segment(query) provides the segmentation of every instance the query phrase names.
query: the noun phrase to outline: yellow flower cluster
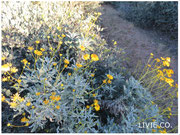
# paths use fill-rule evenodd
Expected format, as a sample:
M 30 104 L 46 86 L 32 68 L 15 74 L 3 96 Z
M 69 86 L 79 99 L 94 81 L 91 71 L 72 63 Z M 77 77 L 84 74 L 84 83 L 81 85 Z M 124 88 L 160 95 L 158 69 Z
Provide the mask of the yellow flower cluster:
M 29 50 L 31 51 L 35 49 L 31 46 L 29 46 L 28 49 Z
M 69 60 L 65 59 L 64 62 L 64 63 L 68 65 L 69 64 Z
M 15 67 L 11 67 L 13 68 L 10 68 L 11 73 L 15 73 L 19 70 Z
M 21 120 L 21 122 L 28 122 L 30 120 L 28 119 L 25 117 L 24 116 Z
M 79 69 L 80 67 L 81 69 L 82 65 L 77 63 L 76 65 Z
M 45 104 L 48 104 L 49 102 L 50 101 L 46 99 L 42 102 Z
M 91 54 L 91 60 L 94 61 L 98 61 L 99 59 L 99 57 L 95 54 Z M 86 60 L 90 59 L 90 55 L 89 54 L 85 54 L 83 57 L 84 60 Z
M 112 84 L 111 83 L 113 82 L 110 80 L 113 80 L 113 76 L 109 74 L 107 74 L 107 77 L 108 79 L 103 80 L 104 85 L 106 83 Z
M 98 100 L 96 98 L 93 102 L 95 103 L 91 104 L 92 108 L 93 106 L 95 110 L 98 111 L 100 110 L 100 105 L 98 104 Z M 86 107 L 87 109 L 91 107 L 89 106 L 88 104 Z
M 170 57 L 166 57 L 166 58 L 161 57 L 161 60 L 158 58 L 155 59 L 156 63 L 157 62 L 154 67 L 151 66 L 153 65 L 149 65 L 147 66 L 152 67 L 152 70 L 158 69 L 157 72 L 157 76 L 160 80 L 164 81 L 170 85 L 171 87 L 174 86 L 176 85 L 173 85 L 174 81 L 172 78 L 169 78 L 173 76 L 171 75 L 175 73 L 174 72 L 172 69 L 164 69 L 160 70 L 160 68 L 169 67 L 170 65 L 171 60 Z M 162 59 L 162 63 L 159 65 L 161 66 L 156 65 L 157 63 L 161 62 L 161 61 Z M 151 57 L 154 56 L 151 52 Z
M 10 69 L 12 66 L 12 64 L 10 63 L 8 63 L 1 66 L 1 71 L 6 72 L 10 71 Z
M 2 57 L 1 59 L 2 61 L 6 60 L 6 57 Z
M 1 95 L 1 100 L 3 103 L 6 99 L 4 95 L 2 93 Z
M 82 45 L 81 44 L 79 48 L 83 51 L 85 51 L 85 47 Z
M 163 66 L 165 66 L 169 67 L 170 65 L 170 60 L 171 62 L 170 57 L 166 57 L 166 58 L 161 57 L 161 58 L 163 62 Z
M 43 51 L 34 50 L 34 53 L 39 56 L 43 55 L 42 52 Z
M 164 127 L 164 130 L 159 130 L 160 133 L 167 133 L 166 129 Z
M 21 60 L 22 64 L 23 62 L 25 66 L 28 62 L 26 59 Z
M 20 93 L 17 93 L 12 96 L 11 97 L 12 102 L 8 102 L 8 104 L 9 104 L 11 108 L 15 108 L 18 104 L 24 101 L 24 98 L 21 98 L 19 94 Z

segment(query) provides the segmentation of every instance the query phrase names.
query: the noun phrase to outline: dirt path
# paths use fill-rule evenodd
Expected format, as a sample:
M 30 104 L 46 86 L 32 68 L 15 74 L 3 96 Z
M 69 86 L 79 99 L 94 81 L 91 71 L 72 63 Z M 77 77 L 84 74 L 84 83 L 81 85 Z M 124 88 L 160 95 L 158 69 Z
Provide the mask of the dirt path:
M 170 68 L 174 69 L 174 74 L 173 78 L 177 84 L 178 82 L 178 49 L 178 45 L 177 41 L 171 40 L 164 36 L 160 36 L 157 32 L 146 30 L 136 27 L 130 22 L 120 17 L 120 13 L 110 5 L 103 5 L 102 8 L 102 13 L 101 20 L 102 26 L 104 30 L 102 34 L 106 40 L 108 44 L 112 44 L 112 42 L 113 38 L 116 42 L 117 40 L 118 45 L 120 48 L 124 48 L 127 56 L 130 59 L 127 65 L 128 70 L 133 71 L 134 71 L 135 68 L 138 60 L 142 61 L 143 65 L 146 63 L 150 55 L 150 53 L 153 53 L 155 57 L 159 58 L 162 57 L 171 57 L 171 63 Z M 177 126 L 178 121 L 177 120 L 177 116 L 171 118 L 170 122 L 173 127 Z M 177 104 L 177 100 L 175 99 L 174 101 L 176 106 Z M 177 112 L 177 108 L 173 108 L 174 111 Z
M 170 68 L 174 69 L 175 74 L 174 78 L 177 83 L 178 77 L 178 66 L 177 41 L 170 40 L 165 37 L 161 36 L 157 33 L 153 31 L 148 31 L 134 26 L 133 23 L 129 22 L 126 20 L 120 17 L 120 13 L 110 5 L 103 5 L 101 20 L 102 26 L 104 29 L 103 35 L 104 35 L 107 42 L 107 43 L 112 44 L 112 42 L 113 38 L 116 42 L 117 41 L 119 47 L 125 49 L 126 55 L 131 59 L 128 63 L 128 67 L 131 71 L 132 70 L 134 69 L 136 65 L 138 60 L 142 61 L 145 65 L 150 55 L 150 53 L 153 53 L 155 57 L 171 57 L 171 64 Z

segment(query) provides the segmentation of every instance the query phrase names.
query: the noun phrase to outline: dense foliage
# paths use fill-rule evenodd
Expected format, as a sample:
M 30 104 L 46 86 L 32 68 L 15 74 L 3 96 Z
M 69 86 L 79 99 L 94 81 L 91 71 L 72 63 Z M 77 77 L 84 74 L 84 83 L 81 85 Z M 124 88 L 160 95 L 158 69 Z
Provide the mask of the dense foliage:
M 174 90 L 170 98 L 171 101 L 176 96 L 177 90 L 177 86 L 171 78 L 173 71 L 169 69 L 160 70 L 160 68 L 169 67 L 170 62 L 170 58 L 155 59 L 143 69 L 139 76 L 140 69 L 136 68 L 135 74 L 128 74 L 121 63 L 124 58 L 118 59 L 116 54 L 124 54 L 123 50 L 117 48 L 118 43 L 112 39 L 113 48 L 109 48 L 107 43 L 100 34 L 103 29 L 98 24 L 98 18 L 102 15 L 98 10 L 100 2 L 2 2 L 2 59 L 2 64 L 1 68 L 2 74 L 2 94 L 1 98 L 2 104 L 2 132 L 38 132 L 77 133 L 135 133 L 154 132 L 167 133 L 166 128 L 162 128 L 158 125 L 165 120 L 164 113 L 170 118 L 172 114 L 171 110 L 173 103 L 160 108 L 157 104 L 156 97 L 151 92 L 155 89 L 160 92 L 164 88 L 168 88 L 166 92 L 171 88 Z M 156 122 L 158 127 L 150 128 L 137 128 L 139 122 Z M 151 54 L 149 62 L 153 58 L 153 54 Z M 159 87 L 156 87 L 155 83 L 159 83 Z M 152 63 L 157 60 L 156 64 Z M 152 81 L 155 77 L 156 81 Z M 160 64 L 157 68 L 157 63 Z
M 123 10 L 124 16 L 124 17 L 133 22 L 137 25 L 146 28 L 155 28 L 160 30 L 166 33 L 170 34 L 176 38 L 177 38 L 178 28 L 178 2 L 113 2 L 111 3 L 122 12 Z

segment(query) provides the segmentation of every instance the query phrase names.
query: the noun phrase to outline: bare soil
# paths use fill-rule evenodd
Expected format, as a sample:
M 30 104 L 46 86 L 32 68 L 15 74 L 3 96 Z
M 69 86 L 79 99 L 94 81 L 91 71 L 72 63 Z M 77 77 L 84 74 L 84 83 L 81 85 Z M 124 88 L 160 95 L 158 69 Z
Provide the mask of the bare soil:
M 128 63 L 130 69 L 133 70 L 136 66 L 138 60 L 142 61 L 143 64 L 147 63 L 147 61 L 150 55 L 150 53 L 153 53 L 155 58 L 166 57 L 171 57 L 171 63 L 170 68 L 174 69 L 175 75 L 174 73 L 174 78 L 177 83 L 178 71 L 178 57 L 177 48 L 178 44 L 176 40 L 172 40 L 167 37 L 169 36 L 166 36 L 152 30 L 145 30 L 141 28 L 134 26 L 134 24 L 122 18 L 121 17 L 119 12 L 110 5 L 105 5 L 101 6 L 103 7 L 101 19 L 102 26 L 104 29 L 103 33 L 102 33 L 108 44 L 112 44 L 112 40 L 118 41 L 117 42 L 119 47 L 125 49 L 126 55 L 131 59 Z

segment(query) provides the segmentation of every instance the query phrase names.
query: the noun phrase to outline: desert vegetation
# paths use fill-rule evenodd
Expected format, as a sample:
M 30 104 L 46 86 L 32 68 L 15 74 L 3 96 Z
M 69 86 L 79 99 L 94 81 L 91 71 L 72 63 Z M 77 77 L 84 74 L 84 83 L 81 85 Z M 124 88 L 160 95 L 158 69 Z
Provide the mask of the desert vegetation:
M 107 43 L 102 34 L 103 29 L 100 24 L 102 14 L 101 9 L 103 2 L 86 2 L 58 1 L 54 2 L 40 1 L 26 1 L 22 2 L 10 1 L 3 1 L 1 11 L 2 20 L 1 25 L 2 32 L 1 71 L 2 91 L 1 95 L 2 107 L 2 132 L 6 133 L 106 133 L 172 133 L 177 132 L 178 125 L 170 128 L 162 127 L 161 122 L 167 122 L 173 116 L 177 116 L 177 113 L 171 109 L 173 108 L 177 109 L 173 102 L 178 99 L 178 85 L 172 77 L 174 73 L 170 66 L 172 59 L 169 57 L 156 57 L 153 52 L 149 54 L 149 58 L 145 66 L 137 62 L 136 67 L 131 73 L 123 64 L 128 59 L 124 50 L 115 39 L 111 39 L 111 44 Z M 152 123 L 157 123 L 151 128 L 139 128 L 141 122 Z

